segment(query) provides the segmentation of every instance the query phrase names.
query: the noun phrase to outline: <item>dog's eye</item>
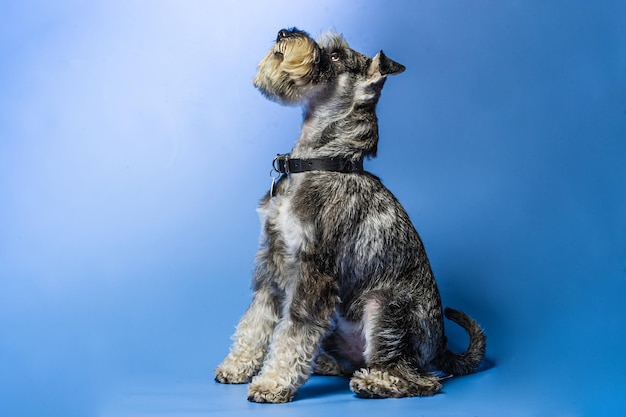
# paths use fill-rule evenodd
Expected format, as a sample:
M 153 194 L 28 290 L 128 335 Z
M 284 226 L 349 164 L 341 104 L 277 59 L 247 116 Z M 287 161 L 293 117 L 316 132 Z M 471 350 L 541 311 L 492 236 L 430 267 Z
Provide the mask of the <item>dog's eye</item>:
M 340 60 L 340 54 L 337 52 L 332 52 L 330 56 L 331 61 L 336 62 Z

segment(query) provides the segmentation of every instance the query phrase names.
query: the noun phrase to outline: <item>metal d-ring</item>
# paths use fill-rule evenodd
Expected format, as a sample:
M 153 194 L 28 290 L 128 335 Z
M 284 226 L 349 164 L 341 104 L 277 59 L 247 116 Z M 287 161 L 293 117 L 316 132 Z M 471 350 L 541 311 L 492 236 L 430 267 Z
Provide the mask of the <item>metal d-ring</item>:
M 272 183 L 270 189 L 270 196 L 273 197 L 276 191 L 275 186 L 278 179 L 285 175 L 286 175 L 289 180 L 291 179 L 291 175 L 289 163 L 290 154 L 288 153 L 286 154 L 277 154 L 272 163 L 272 169 L 270 172 L 270 176 L 272 179 Z M 281 162 L 283 163 L 281 168 Z M 274 175 L 275 172 L 278 175 Z
M 279 164 L 279 160 L 282 155 L 278 154 L 275 157 L 272 162 L 273 171 L 280 173 L 279 167 L 280 168 Z M 270 176 L 272 176 L 272 170 L 270 173 Z
M 288 154 L 277 154 L 272 163 L 273 169 L 278 172 L 286 174 L 289 176 L 290 172 L 289 162 L 290 156 L 289 152 Z M 281 168 L 281 160 L 283 163 L 282 170 Z
M 270 172 L 269 174 L 272 181 L 271 180 L 270 193 L 270 197 L 273 197 L 275 194 L 275 187 L 277 179 L 282 175 L 278 170 L 274 167 Z M 276 175 L 273 174 L 276 173 Z

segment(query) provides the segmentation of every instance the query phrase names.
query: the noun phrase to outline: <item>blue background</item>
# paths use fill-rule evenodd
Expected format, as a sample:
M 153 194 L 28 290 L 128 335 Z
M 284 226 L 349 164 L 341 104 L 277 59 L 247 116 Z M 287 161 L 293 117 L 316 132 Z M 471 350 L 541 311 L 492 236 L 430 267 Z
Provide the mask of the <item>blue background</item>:
M 626 413 L 624 297 L 626 286 L 626 2 L 620 1 L 285 1 L 7 1 L 0 6 L 0 416 L 127 416 L 280 415 L 567 416 L 618 415 Z M 378 159 L 367 162 L 405 206 L 425 241 L 445 304 L 465 310 L 486 327 L 489 364 L 481 373 L 445 382 L 443 394 L 428 398 L 374 401 L 356 400 L 344 379 L 314 377 L 291 405 L 265 406 L 246 402 L 246 387 L 214 384 L 212 370 L 228 351 L 229 338 L 250 297 L 249 282 L 259 229 L 255 206 L 268 187 L 271 157 L 290 149 L 300 126 L 300 110 L 267 102 L 250 84 L 258 62 L 270 47 L 278 29 L 295 25 L 316 35 L 331 27 L 344 34 L 353 48 L 372 56 L 380 50 L 408 67 L 406 72 L 387 81 L 379 107 L 381 140 Z M 466 342 L 462 332 L 450 325 L 451 343 L 461 349 Z M 247 169 L 233 171 L 234 159 Z

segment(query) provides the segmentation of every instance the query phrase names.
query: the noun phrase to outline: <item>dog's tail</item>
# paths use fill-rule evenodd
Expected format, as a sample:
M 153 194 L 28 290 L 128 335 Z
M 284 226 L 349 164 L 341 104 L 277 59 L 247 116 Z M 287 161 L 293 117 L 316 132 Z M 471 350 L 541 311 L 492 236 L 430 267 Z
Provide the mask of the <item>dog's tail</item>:
M 449 308 L 444 309 L 445 317 L 463 327 L 469 333 L 469 344 L 468 348 L 464 353 L 458 354 L 454 353 L 446 348 L 435 361 L 438 368 L 442 371 L 450 375 L 457 376 L 465 375 L 475 371 L 482 361 L 485 355 L 486 345 L 486 337 L 481 327 L 470 317 L 461 311 Z

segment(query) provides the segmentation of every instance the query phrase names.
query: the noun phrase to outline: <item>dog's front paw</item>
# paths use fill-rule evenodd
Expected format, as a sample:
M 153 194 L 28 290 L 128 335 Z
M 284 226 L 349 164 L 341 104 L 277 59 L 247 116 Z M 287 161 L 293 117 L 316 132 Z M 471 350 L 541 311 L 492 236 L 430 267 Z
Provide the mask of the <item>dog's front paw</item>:
M 252 402 L 263 403 L 283 403 L 292 401 L 297 391 L 297 388 L 281 386 L 275 379 L 258 376 L 253 379 L 248 388 L 248 400 Z
M 237 364 L 231 361 L 226 360 L 215 369 L 215 380 L 220 383 L 229 384 L 244 384 L 251 381 L 255 373 L 255 369 L 243 366 L 237 366 Z

